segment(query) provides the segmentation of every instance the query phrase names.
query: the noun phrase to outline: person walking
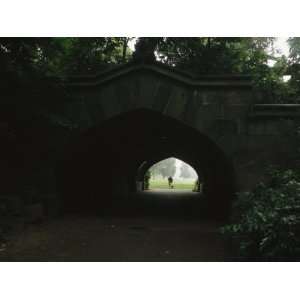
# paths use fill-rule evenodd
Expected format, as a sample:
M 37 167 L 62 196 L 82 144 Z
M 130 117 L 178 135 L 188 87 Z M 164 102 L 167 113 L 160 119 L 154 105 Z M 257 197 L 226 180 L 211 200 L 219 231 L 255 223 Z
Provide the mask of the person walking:
M 173 183 L 173 179 L 170 175 L 170 177 L 168 177 L 168 182 L 169 188 L 174 188 Z

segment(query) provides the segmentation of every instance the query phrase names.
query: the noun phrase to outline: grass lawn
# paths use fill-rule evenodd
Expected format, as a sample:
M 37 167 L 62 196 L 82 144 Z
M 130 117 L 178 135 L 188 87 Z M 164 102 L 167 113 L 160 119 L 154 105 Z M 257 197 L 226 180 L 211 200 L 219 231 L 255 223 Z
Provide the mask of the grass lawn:
M 149 189 L 169 189 L 168 181 L 167 178 L 165 179 L 150 179 L 150 184 Z M 173 181 L 174 189 L 178 189 L 193 190 L 194 186 L 194 180 L 188 181 L 176 180 L 176 179 Z

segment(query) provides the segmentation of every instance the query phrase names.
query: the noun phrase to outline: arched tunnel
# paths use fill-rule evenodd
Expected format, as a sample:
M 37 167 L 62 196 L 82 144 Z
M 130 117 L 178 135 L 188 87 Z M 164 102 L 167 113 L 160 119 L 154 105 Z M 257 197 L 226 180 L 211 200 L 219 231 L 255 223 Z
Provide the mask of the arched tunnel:
M 108 214 L 118 211 L 139 213 L 135 195 L 137 191 L 136 181 L 141 181 L 148 168 L 155 163 L 168 157 L 175 157 L 191 165 L 198 174 L 202 174 L 205 188 L 203 196 L 199 194 L 199 200 L 205 203 L 205 214 L 217 218 L 226 218 L 230 215 L 231 204 L 235 191 L 234 169 L 231 162 L 213 141 L 195 129 L 173 118 L 151 110 L 141 109 L 127 112 L 114 117 L 83 133 L 73 141 L 65 150 L 64 156 L 57 171 L 57 178 L 59 191 L 63 200 L 64 211 L 89 212 Z M 190 207 L 191 212 L 195 213 L 195 207 Z

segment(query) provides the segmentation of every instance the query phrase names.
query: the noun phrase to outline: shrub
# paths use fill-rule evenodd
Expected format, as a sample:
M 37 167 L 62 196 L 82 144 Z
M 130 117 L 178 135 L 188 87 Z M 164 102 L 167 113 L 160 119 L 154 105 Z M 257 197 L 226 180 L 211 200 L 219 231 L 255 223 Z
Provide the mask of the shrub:
M 144 190 L 148 190 L 149 189 L 151 174 L 149 170 L 148 170 L 145 175 L 144 178 Z
M 193 192 L 199 192 L 200 190 L 200 183 L 198 178 L 194 183 Z
M 239 256 L 244 259 L 259 260 L 300 260 L 300 176 L 299 172 L 291 170 L 281 171 L 273 169 L 270 173 L 270 180 L 267 184 L 262 183 L 258 184 L 254 190 L 250 192 L 240 194 L 234 208 L 233 223 L 222 228 L 221 232 L 232 239 L 233 245 L 237 246 Z

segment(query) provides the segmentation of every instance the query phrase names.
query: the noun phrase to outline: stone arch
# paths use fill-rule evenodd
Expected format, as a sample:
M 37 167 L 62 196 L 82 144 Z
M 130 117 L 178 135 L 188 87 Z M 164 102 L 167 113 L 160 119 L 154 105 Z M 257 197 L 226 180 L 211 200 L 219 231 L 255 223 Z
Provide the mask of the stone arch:
M 135 182 L 138 169 L 144 161 L 154 162 L 170 156 L 176 157 L 188 163 L 204 176 L 207 186 L 206 196 L 207 206 L 207 211 L 216 217 L 227 217 L 230 212 L 231 202 L 234 196 L 235 190 L 234 169 L 231 161 L 227 158 L 225 153 L 208 137 L 197 130 L 175 119 L 158 112 L 147 109 L 138 109 L 133 111 L 121 114 L 106 121 L 93 128 L 81 133 L 69 146 L 66 150 L 58 176 L 58 180 L 66 210 L 79 210 L 106 211 L 126 202 L 130 206 L 135 204 L 131 202 L 131 196 L 136 190 Z

